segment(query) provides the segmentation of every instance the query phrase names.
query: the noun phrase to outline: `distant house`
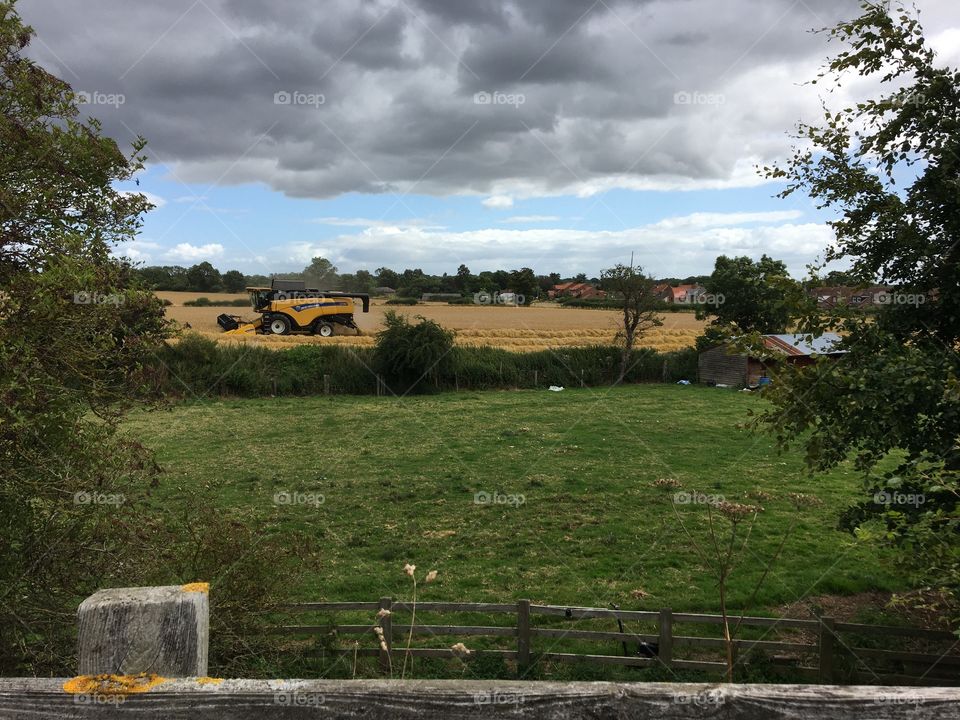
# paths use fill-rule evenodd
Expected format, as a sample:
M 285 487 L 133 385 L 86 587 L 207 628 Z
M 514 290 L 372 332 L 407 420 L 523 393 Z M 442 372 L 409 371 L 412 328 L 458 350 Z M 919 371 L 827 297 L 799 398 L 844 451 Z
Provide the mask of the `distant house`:
M 654 286 L 652 292 L 656 299 L 663 302 L 673 302 L 673 288 L 667 283 L 662 283 Z
M 388 287 L 384 286 L 374 288 L 373 293 L 376 295 L 392 295 L 396 293 L 395 289 Z
M 699 297 L 705 294 L 706 291 L 704 287 L 698 284 L 682 284 L 671 288 L 671 298 L 667 301 L 677 304 L 692 304 L 696 303 Z
M 781 362 L 803 365 L 812 364 L 818 356 L 835 358 L 846 351 L 835 349 L 841 338 L 837 333 L 827 333 L 815 338 L 801 334 L 772 334 L 763 336 L 763 342 L 766 352 L 763 356 L 748 354 L 730 353 L 728 344 L 721 345 L 700 353 L 698 363 L 699 381 L 704 384 L 737 387 L 754 387 L 760 383 L 760 378 L 766 376 L 770 368 Z
M 554 285 L 552 289 L 548 290 L 548 297 L 552 299 L 567 297 L 571 297 L 584 299 L 591 298 L 606 298 L 606 292 L 598 289 L 594 286 L 588 283 L 578 282 L 568 282 Z

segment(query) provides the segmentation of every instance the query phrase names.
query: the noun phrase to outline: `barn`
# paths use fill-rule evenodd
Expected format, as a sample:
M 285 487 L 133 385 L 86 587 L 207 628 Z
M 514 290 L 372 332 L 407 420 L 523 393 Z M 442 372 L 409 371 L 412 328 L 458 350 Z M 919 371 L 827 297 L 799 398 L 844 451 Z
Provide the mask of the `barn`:
M 836 357 L 846 351 L 834 350 L 841 338 L 837 333 L 827 333 L 815 338 L 801 334 L 774 334 L 761 336 L 766 352 L 763 356 L 732 352 L 726 343 L 700 353 L 698 361 L 699 381 L 705 385 L 738 387 L 754 387 L 760 384 L 761 377 L 767 376 L 769 369 L 781 361 L 793 364 L 812 364 L 819 356 Z

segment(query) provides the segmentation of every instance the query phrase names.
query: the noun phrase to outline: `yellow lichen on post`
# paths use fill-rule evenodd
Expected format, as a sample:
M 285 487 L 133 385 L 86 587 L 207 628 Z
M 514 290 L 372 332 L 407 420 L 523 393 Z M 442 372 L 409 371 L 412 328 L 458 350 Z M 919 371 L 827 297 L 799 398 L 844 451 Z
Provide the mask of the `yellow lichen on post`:
M 153 674 L 142 673 L 137 675 L 119 675 L 107 674 L 78 676 L 66 681 L 63 685 L 63 690 L 68 693 L 80 695 L 89 695 L 110 697 L 123 696 L 131 694 L 146 692 L 164 682 L 166 678 Z
M 184 592 L 196 592 L 209 593 L 209 583 L 205 582 L 196 582 L 182 585 L 180 589 Z
M 203 677 L 198 677 L 196 680 L 197 684 L 204 685 L 218 685 L 223 682 L 223 678 Z

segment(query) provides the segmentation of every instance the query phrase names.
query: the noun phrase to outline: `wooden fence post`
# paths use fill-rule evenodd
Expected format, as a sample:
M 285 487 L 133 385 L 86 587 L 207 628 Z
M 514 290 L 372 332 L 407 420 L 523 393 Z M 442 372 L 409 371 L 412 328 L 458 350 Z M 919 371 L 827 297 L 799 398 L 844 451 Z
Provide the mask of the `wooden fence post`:
M 534 388 L 538 387 L 538 370 L 534 368 Z
M 193 583 L 188 585 L 110 589 L 100 590 L 83 601 L 78 608 L 78 654 L 80 675 L 114 674 L 119 675 L 154 674 L 166 677 L 186 677 L 207 676 L 209 630 L 208 583 Z
M 835 630 L 834 619 L 831 617 L 820 617 L 819 645 L 819 682 L 822 684 L 833 684 L 834 680 L 834 652 Z
M 323 390 L 324 394 L 330 394 L 330 374 L 323 374 Z
M 530 642 L 531 638 L 530 629 L 530 600 L 526 599 L 520 599 L 517 604 L 517 644 L 518 656 L 517 654 L 518 665 L 521 670 L 529 666 L 530 658 Z
M 392 662 L 391 658 L 392 650 L 392 614 L 386 614 L 380 620 L 380 624 L 383 630 L 385 640 L 388 649 L 385 653 L 382 648 L 380 649 L 379 660 L 381 669 L 385 671 L 390 671 Z M 392 607 L 392 597 L 381 597 L 379 603 L 379 608 L 390 612 Z
M 580 387 L 582 388 L 585 386 L 583 377 L 584 373 L 584 369 L 581 369 L 580 374 Z
M 659 635 L 658 656 L 661 662 L 668 668 L 672 667 L 672 611 L 670 608 L 660 609 L 658 623 Z

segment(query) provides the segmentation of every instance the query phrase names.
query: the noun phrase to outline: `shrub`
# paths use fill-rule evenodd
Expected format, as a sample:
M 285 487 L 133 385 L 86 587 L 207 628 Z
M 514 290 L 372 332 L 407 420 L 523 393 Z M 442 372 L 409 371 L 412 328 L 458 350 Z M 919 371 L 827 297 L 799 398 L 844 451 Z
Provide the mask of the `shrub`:
M 383 303 L 386 305 L 399 305 L 408 306 L 417 305 L 419 301 L 417 298 L 409 297 L 395 297 Z
M 416 325 L 394 311 L 388 311 L 384 318 L 385 328 L 377 333 L 373 359 L 373 367 L 396 393 L 423 392 L 439 388 L 441 380 L 448 375 L 453 366 L 451 354 L 454 334 L 433 321 L 418 315 Z

